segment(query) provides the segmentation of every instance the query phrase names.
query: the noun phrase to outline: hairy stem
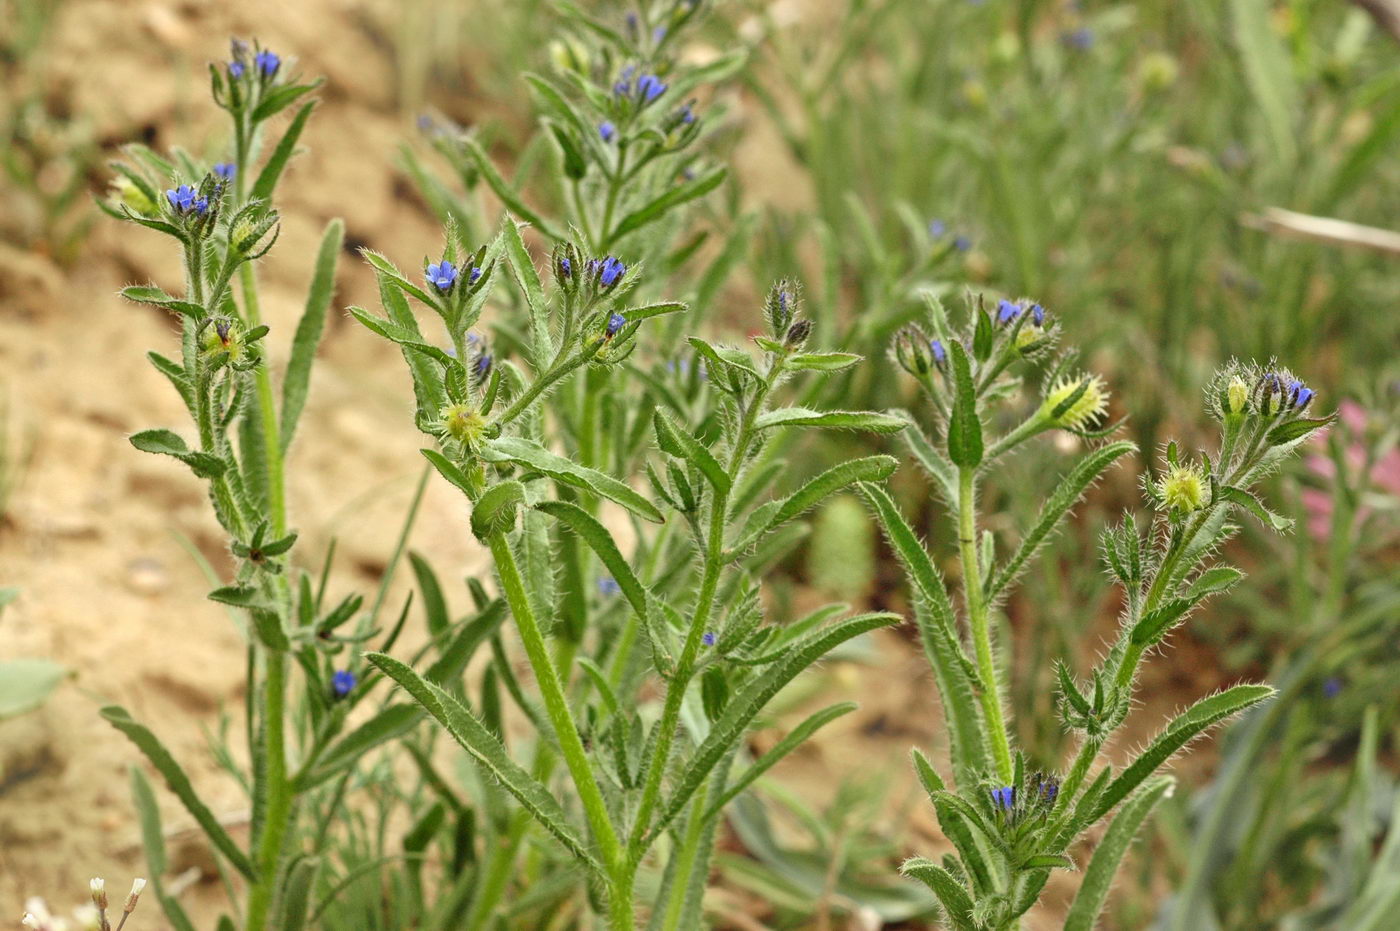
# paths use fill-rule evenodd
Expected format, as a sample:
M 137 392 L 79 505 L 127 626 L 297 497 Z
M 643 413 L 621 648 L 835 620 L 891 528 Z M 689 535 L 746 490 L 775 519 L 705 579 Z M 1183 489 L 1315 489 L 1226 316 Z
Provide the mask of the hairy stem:
M 257 878 L 249 893 L 247 922 L 244 931 L 261 931 L 268 926 L 269 913 L 278 878 L 278 867 L 284 839 L 291 815 L 293 792 L 287 777 L 284 724 L 285 714 L 286 657 L 281 651 L 265 650 L 264 714 L 263 718 L 265 763 L 263 775 L 267 806 L 257 850 Z

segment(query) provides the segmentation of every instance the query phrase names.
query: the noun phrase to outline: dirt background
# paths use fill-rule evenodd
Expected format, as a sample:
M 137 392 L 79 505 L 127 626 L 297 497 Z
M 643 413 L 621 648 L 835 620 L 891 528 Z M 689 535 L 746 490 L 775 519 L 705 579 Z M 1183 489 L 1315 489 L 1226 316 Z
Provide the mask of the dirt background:
M 45 257 L 0 244 L 0 395 L 7 395 L 13 430 L 33 442 L 33 456 L 0 529 L 0 584 L 20 586 L 24 594 L 0 619 L 0 657 L 51 657 L 71 668 L 72 678 L 41 711 L 0 724 L 0 916 L 18 915 L 25 895 L 42 895 L 62 910 L 83 900 L 88 876 L 103 875 L 115 889 L 144 872 L 127 775 L 138 752 L 96 713 L 106 703 L 120 703 L 158 732 L 215 810 L 239 830 L 246 802 L 206 751 L 205 731 L 242 703 L 242 640 L 221 609 L 203 597 L 210 588 L 184 540 L 218 568 L 226 565 L 224 544 L 199 483 L 180 465 L 134 451 L 125 438 L 141 428 L 184 425 L 184 413 L 168 384 L 142 358 L 150 347 L 172 352 L 177 330 L 163 313 L 126 304 L 115 295 L 121 285 L 151 281 L 178 290 L 179 260 L 163 237 L 99 218 L 77 263 L 65 268 Z M 328 80 L 282 194 L 283 233 L 260 273 L 272 364 L 283 366 L 320 230 L 335 215 L 347 221 L 347 251 L 338 269 L 336 307 L 376 301 L 371 277 L 349 250 L 368 245 L 410 265 L 439 241 L 434 222 L 395 166 L 397 148 L 412 135 L 412 85 L 396 52 L 403 42 L 398 4 L 318 0 L 226 4 L 69 1 L 62 4 L 42 61 L 42 85 L 52 105 L 86 123 L 104 150 L 136 138 L 162 149 L 179 143 L 202 155 L 222 154 L 222 115 L 207 98 L 206 62 L 222 57 L 228 35 L 254 36 Z M 333 537 L 340 547 L 333 593 L 373 590 L 418 477 L 420 437 L 412 425 L 406 378 L 397 353 L 340 314 L 332 315 L 298 441 L 288 462 L 288 499 L 302 554 L 321 554 Z M 786 764 L 779 774 L 813 798 L 827 797 L 842 772 L 889 773 L 890 821 L 926 851 L 937 836 L 924 805 L 911 805 L 906 751 L 912 743 L 941 752 L 928 669 L 905 635 L 890 634 L 878 642 L 879 665 L 834 668 L 823 681 L 824 701 L 855 697 L 863 706 Z M 459 578 L 485 565 L 454 492 L 432 481 L 411 545 L 431 555 L 443 578 Z M 528 124 L 518 86 L 504 104 L 488 85 L 514 70 L 509 63 L 478 60 L 452 79 L 467 90 L 448 99 L 428 99 L 457 118 Z M 191 880 L 185 895 L 199 924 L 210 924 L 220 897 L 183 809 L 159 789 L 175 872 Z M 773 160 L 757 129 L 739 149 L 739 172 L 751 196 L 801 200 L 798 174 Z M 146 903 L 138 928 L 162 927 L 154 903 Z

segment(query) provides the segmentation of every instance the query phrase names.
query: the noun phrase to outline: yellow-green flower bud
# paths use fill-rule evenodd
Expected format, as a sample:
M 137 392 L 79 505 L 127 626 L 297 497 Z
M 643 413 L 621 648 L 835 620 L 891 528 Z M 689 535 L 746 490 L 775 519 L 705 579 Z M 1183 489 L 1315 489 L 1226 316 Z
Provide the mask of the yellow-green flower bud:
M 1045 396 L 1041 409 L 1042 415 L 1048 418 L 1054 426 L 1066 429 L 1082 429 L 1095 423 L 1106 413 L 1109 394 L 1101 376 L 1085 376 L 1062 377 L 1054 383 Z
M 1165 52 L 1151 52 L 1141 60 L 1138 70 L 1138 75 L 1144 90 L 1150 93 L 1159 92 L 1168 88 L 1176 82 L 1179 72 L 1179 67 L 1175 58 Z
M 484 438 L 487 421 L 471 404 L 458 403 L 447 406 L 442 410 L 441 415 L 446 431 L 451 437 L 469 448 L 475 448 Z
M 1240 377 L 1234 376 L 1226 387 L 1226 414 L 1238 414 L 1244 411 L 1248 405 L 1249 395 L 1249 387 Z
M 125 176 L 119 176 L 113 181 L 112 189 L 116 199 L 127 207 L 134 213 L 143 216 L 151 216 L 157 212 L 157 205 L 133 182 Z
M 1183 513 L 1195 512 L 1205 506 L 1207 497 L 1207 481 L 1204 475 L 1197 467 L 1174 465 L 1166 476 L 1159 481 L 1158 490 L 1161 500 L 1167 508 Z

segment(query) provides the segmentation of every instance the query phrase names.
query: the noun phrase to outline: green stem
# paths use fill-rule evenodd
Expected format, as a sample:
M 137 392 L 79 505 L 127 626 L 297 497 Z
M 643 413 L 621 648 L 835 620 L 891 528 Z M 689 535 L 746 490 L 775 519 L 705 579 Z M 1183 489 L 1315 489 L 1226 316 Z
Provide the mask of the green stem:
M 574 722 L 557 672 L 534 614 L 522 576 L 504 532 L 497 530 L 487 538 L 509 607 L 514 618 L 544 701 L 545 707 L 571 776 L 578 792 L 588 821 L 612 883 L 610 899 L 618 898 L 618 878 L 627 871 L 620 844 L 609 817 L 606 805 Z M 630 917 L 631 902 L 629 893 L 625 903 L 614 902 L 610 908 L 613 913 L 625 906 Z
M 265 654 L 265 694 L 263 714 L 265 766 L 264 779 L 267 807 L 257 850 L 257 878 L 249 893 L 247 922 L 244 931 L 262 931 L 267 925 L 271 904 L 278 880 L 278 866 L 291 814 L 293 795 L 287 776 L 284 725 L 285 712 L 286 656 L 279 651 L 269 649 Z
M 272 539 L 278 539 L 286 535 L 286 514 L 283 463 L 278 418 L 268 366 L 265 361 L 255 369 L 255 381 L 263 439 L 265 465 L 267 480 Z M 245 322 L 249 329 L 260 326 L 261 320 L 256 278 L 252 263 L 242 264 L 240 271 L 244 302 Z
M 710 780 L 706 780 L 696 792 L 680 849 L 677 853 L 677 866 L 673 874 L 663 925 L 663 931 L 676 931 L 679 921 L 683 918 L 685 900 L 689 889 L 690 875 L 694 869 L 704 826 L 704 815 Z
M 1014 777 L 1010 749 L 1000 698 L 1001 691 L 992 651 L 989 620 L 976 548 L 975 485 L 975 469 L 963 466 L 959 471 L 959 546 L 962 565 L 964 594 L 974 643 L 981 682 L 979 692 L 988 726 L 992 752 L 996 760 L 998 773 L 1004 785 Z

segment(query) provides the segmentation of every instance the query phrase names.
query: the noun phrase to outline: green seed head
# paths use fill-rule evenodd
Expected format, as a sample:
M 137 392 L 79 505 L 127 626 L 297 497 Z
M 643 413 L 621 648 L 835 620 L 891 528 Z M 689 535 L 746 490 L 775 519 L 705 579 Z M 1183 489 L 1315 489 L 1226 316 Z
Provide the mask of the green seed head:
M 457 402 L 442 409 L 441 415 L 446 431 L 451 437 L 469 448 L 475 448 L 485 437 L 486 419 L 471 405 Z
M 1055 426 L 1065 429 L 1082 429 L 1095 423 L 1106 413 L 1109 394 L 1101 376 L 1065 376 L 1056 381 L 1046 395 L 1042 405 L 1042 412 L 1050 418 Z
M 1194 466 L 1178 466 L 1172 466 L 1168 474 L 1159 481 L 1158 491 L 1165 506 L 1169 509 L 1183 513 L 1195 512 L 1205 506 L 1207 495 L 1207 481 L 1202 472 Z

